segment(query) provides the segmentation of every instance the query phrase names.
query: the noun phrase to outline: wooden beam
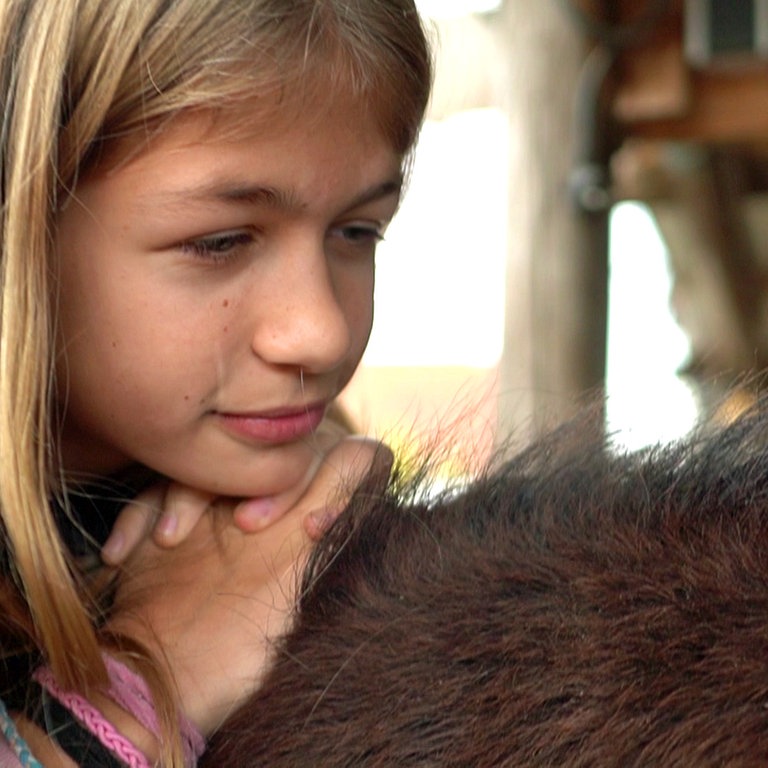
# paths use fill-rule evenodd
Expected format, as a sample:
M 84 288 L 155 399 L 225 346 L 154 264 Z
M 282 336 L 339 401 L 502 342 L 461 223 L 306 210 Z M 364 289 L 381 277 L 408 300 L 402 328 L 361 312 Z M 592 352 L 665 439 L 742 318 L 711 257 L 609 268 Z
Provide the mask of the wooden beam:
M 633 137 L 716 143 L 742 143 L 755 141 L 764 144 L 768 136 L 768 66 L 729 72 L 707 71 L 690 71 L 689 76 L 689 95 L 687 108 L 682 115 L 645 119 L 639 110 L 632 121 L 628 119 L 630 112 L 626 107 L 616 115 L 626 136 Z
M 683 0 L 671 0 L 669 10 L 648 39 L 622 51 L 616 66 L 616 85 L 612 106 L 613 115 L 627 137 L 690 141 L 705 143 L 741 143 L 765 140 L 768 135 L 768 62 L 745 54 L 739 57 L 714 62 L 705 68 L 692 66 L 686 60 L 683 48 L 685 30 Z M 618 15 L 617 23 L 626 24 L 637 18 L 648 0 L 617 0 Z
M 522 428 L 545 432 L 551 425 L 572 417 L 581 410 L 582 399 L 601 390 L 604 384 L 607 301 L 607 210 L 586 214 L 578 210 L 569 193 L 568 182 L 574 163 L 574 101 L 588 49 L 583 37 L 557 4 L 540 0 L 513 0 L 502 7 L 497 30 L 507 57 L 507 110 L 511 122 L 510 183 L 511 195 L 505 348 L 500 368 L 500 434 L 520 434 Z

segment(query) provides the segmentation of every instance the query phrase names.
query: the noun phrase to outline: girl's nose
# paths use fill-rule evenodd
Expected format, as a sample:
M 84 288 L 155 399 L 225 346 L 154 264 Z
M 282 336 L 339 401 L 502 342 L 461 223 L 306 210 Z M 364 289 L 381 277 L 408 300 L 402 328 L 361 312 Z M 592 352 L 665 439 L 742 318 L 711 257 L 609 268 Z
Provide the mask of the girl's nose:
M 257 356 L 272 365 L 300 367 L 311 373 L 323 373 L 334 369 L 348 359 L 352 345 L 352 331 L 345 305 L 338 295 L 328 263 L 324 257 L 313 259 L 286 259 L 284 264 L 272 274 L 269 287 L 262 285 L 255 300 L 260 304 L 255 311 L 256 321 L 252 336 L 252 349 Z

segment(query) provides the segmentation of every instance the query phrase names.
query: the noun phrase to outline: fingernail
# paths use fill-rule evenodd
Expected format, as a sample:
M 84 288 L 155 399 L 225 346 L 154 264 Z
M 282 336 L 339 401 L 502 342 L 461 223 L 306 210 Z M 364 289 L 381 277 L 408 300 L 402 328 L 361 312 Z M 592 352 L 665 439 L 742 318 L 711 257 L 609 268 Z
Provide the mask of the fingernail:
M 163 538 L 171 538 L 175 533 L 178 527 L 178 520 L 175 515 L 166 513 L 161 516 L 156 525 L 155 530 L 157 534 Z
M 238 507 L 236 513 L 237 522 L 240 527 L 250 530 L 258 530 L 267 525 L 272 521 L 276 508 L 274 501 L 268 497 L 263 498 L 255 498 L 241 503 Z
M 330 527 L 338 515 L 332 513 L 327 510 L 318 510 L 309 514 L 308 516 L 311 526 L 320 534 L 326 532 Z
M 107 540 L 102 548 L 101 553 L 102 559 L 109 564 L 115 564 L 120 560 L 125 548 L 125 540 L 123 534 L 119 532 L 114 532 Z

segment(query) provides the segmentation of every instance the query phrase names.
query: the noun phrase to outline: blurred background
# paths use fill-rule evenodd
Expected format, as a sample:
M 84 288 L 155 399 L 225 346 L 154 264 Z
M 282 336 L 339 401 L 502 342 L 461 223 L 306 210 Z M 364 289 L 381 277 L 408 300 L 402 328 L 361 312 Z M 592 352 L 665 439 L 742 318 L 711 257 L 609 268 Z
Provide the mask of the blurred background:
M 684 435 L 697 421 L 728 418 L 755 399 L 768 358 L 768 0 L 421 0 L 420 7 L 435 39 L 437 76 L 429 117 L 420 140 L 406 198 L 377 255 L 376 318 L 368 354 L 342 399 L 361 429 L 399 446 L 436 437 L 461 447 L 457 465 L 480 461 L 509 435 L 520 445 L 604 395 L 602 421 L 617 443 L 634 448 Z

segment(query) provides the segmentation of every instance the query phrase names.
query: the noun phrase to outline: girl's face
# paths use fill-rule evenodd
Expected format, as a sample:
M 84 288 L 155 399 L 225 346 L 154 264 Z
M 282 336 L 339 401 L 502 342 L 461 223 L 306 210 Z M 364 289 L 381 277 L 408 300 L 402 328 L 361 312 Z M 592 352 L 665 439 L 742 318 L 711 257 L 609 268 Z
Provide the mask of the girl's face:
M 181 116 L 124 163 L 86 177 L 60 215 L 57 236 L 59 346 L 57 367 L 63 465 L 70 472 L 104 474 L 138 461 L 184 484 L 214 493 L 238 496 L 273 495 L 289 488 L 304 475 L 316 453 L 312 435 L 330 403 L 349 380 L 362 355 L 371 328 L 375 246 L 397 207 L 401 182 L 400 159 L 361 111 L 343 103 L 318 119 L 264 119 L 263 111 L 254 111 L 252 131 L 224 126 L 203 114 Z

